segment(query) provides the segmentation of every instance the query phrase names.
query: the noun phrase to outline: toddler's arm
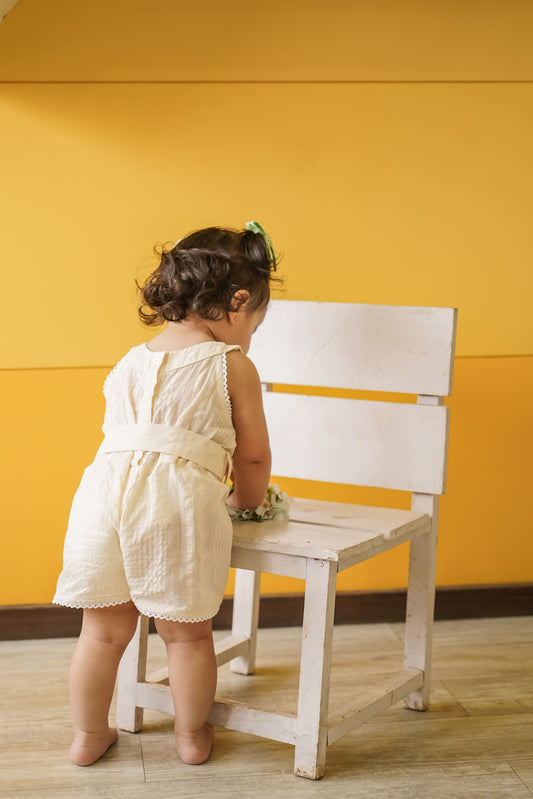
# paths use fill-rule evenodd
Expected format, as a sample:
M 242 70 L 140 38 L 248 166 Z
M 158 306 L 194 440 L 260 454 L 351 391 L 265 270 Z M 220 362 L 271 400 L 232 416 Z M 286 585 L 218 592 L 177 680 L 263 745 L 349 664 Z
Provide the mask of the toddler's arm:
M 232 416 L 236 434 L 236 448 L 233 460 L 233 473 L 235 489 L 230 498 L 230 504 L 241 509 L 254 509 L 262 503 L 265 497 L 270 475 L 271 457 L 268 433 L 263 408 L 261 383 L 255 366 L 242 352 L 232 351 L 227 354 L 228 390 L 232 406 Z

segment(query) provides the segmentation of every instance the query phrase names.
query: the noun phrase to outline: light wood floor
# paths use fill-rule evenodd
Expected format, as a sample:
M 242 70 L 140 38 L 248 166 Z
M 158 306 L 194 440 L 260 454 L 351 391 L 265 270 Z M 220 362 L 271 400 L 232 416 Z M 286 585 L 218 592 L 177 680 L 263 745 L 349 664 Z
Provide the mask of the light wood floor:
M 533 617 L 436 623 L 432 707 L 427 713 L 415 713 L 396 706 L 328 748 L 327 775 L 317 783 L 292 776 L 293 747 L 220 729 L 210 761 L 201 767 L 184 766 L 173 752 L 172 719 L 147 711 L 143 734 L 120 733 L 119 742 L 93 767 L 81 768 L 69 764 L 66 754 L 71 734 L 67 676 L 74 639 L 0 642 L 2 682 L 0 741 L 0 796 L 9 799 L 33 799 L 183 797 L 190 799 L 236 796 L 271 799 L 303 796 L 378 799 L 519 799 L 533 796 Z M 225 665 L 219 672 L 219 694 L 231 697 L 273 701 L 279 710 L 295 709 L 292 695 L 297 683 L 298 629 L 260 630 L 258 669 L 255 677 L 234 676 Z M 373 674 L 386 672 L 400 665 L 402 624 L 339 626 L 335 633 L 333 706 L 345 696 L 350 679 L 365 685 Z M 152 636 L 150 658 L 154 669 L 165 664 L 160 640 Z

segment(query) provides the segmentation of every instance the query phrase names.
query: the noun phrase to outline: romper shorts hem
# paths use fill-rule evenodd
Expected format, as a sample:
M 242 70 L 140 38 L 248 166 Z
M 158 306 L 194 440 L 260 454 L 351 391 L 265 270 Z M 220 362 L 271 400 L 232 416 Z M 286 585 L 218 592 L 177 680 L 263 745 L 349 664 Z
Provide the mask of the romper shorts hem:
M 54 597 L 51 604 L 53 604 L 74 609 L 100 609 L 112 607 L 133 602 L 130 598 L 117 600 L 112 602 L 106 602 L 92 603 L 88 600 L 76 602 Z M 166 615 L 160 612 L 153 612 L 147 609 L 140 609 L 133 603 L 140 614 L 148 617 L 172 622 L 187 623 L 198 623 L 208 621 L 214 618 L 220 610 L 218 609 L 213 613 L 202 617 L 194 618 L 183 618 Z
M 214 618 L 215 614 L 207 616 L 200 618 L 176 618 L 168 616 L 146 612 L 147 613 L 142 612 L 142 615 L 158 620 L 162 620 L 171 622 L 182 623 L 199 623 L 209 621 Z
M 90 609 L 103 608 L 121 605 L 132 601 L 130 597 L 126 598 L 117 599 L 113 601 L 103 601 L 79 600 L 62 599 L 61 597 L 53 597 L 52 604 L 75 609 Z
M 188 623 L 196 623 L 208 621 L 214 618 L 219 612 L 221 603 L 214 609 L 204 608 L 200 610 L 200 615 L 193 615 L 185 616 L 181 615 L 178 609 L 174 614 L 171 609 L 161 607 L 157 609 L 144 605 L 142 601 L 138 603 L 133 600 L 140 614 L 144 616 L 158 620 L 162 620 L 171 622 Z M 186 608 L 182 608 L 181 613 L 187 613 Z

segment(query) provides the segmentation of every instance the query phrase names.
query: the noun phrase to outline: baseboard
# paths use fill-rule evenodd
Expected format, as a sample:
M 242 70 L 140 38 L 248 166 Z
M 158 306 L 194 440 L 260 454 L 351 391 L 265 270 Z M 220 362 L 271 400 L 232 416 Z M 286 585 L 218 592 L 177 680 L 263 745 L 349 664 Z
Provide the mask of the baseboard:
M 533 615 L 533 583 L 524 584 L 494 585 L 438 588 L 436 593 L 435 616 L 436 620 Z M 41 605 L 20 605 L 0 607 L 0 640 L 15 640 L 77 636 L 80 630 L 82 611 L 45 604 Z M 342 592 L 337 593 L 335 617 L 336 624 L 394 622 L 402 621 L 405 616 L 406 590 Z M 301 624 L 303 613 L 303 594 L 285 594 L 281 595 L 265 595 L 261 597 L 260 627 L 278 627 L 297 626 Z M 225 598 L 212 626 L 216 629 L 229 629 L 231 624 L 232 598 Z

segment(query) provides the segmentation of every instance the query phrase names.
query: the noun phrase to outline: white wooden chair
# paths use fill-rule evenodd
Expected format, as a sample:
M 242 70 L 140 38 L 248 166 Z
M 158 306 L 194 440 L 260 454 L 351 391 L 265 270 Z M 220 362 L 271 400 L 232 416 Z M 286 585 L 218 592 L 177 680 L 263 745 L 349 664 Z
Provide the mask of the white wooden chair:
M 232 633 L 216 646 L 218 665 L 231 660 L 234 672 L 253 674 L 259 606 L 259 576 L 263 572 L 306 579 L 298 703 L 296 715 L 269 712 L 217 697 L 210 718 L 213 724 L 293 744 L 295 748 L 295 774 L 315 780 L 324 774 L 326 747 L 377 713 L 403 699 L 406 708 L 426 710 L 429 696 L 439 494 L 444 493 L 449 413 L 443 398 L 450 393 L 457 311 L 447 308 L 402 307 L 289 301 L 274 301 L 252 344 L 251 355 L 265 384 L 264 398 L 273 454 L 273 475 L 412 491 L 411 511 L 308 500 L 295 500 L 289 522 L 236 523 L 231 565 L 237 568 Z M 410 540 L 404 668 L 338 709 L 329 712 L 329 688 L 336 581 L 336 573 Z M 173 714 L 172 699 L 162 671 L 146 679 L 147 619 L 141 618 L 137 634 L 123 657 L 119 674 L 117 721 L 120 728 L 134 732 L 142 728 L 143 707 Z M 416 395 L 411 403 L 385 402 L 281 392 L 274 384 L 406 393 Z

